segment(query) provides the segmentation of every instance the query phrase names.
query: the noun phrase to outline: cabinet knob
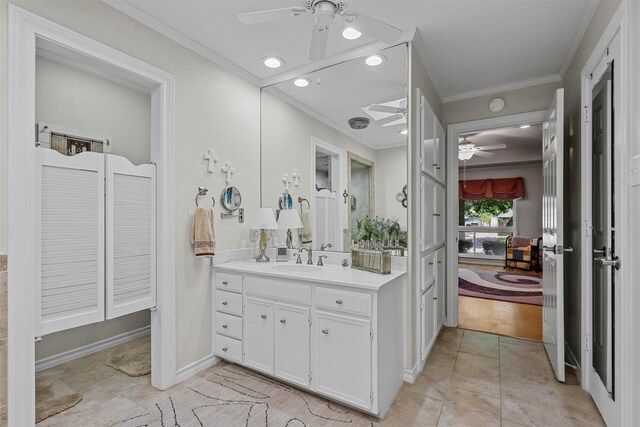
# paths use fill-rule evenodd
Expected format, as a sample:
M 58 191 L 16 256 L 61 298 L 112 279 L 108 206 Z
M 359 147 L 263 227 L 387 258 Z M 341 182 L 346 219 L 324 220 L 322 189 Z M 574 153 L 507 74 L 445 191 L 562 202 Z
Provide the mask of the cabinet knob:
M 323 329 L 322 332 L 323 334 L 328 335 L 329 333 L 330 332 L 326 329 Z
M 433 300 L 437 300 L 438 298 L 437 297 L 433 297 Z
M 427 263 L 430 265 L 434 265 L 434 263 L 432 262 Z
M 341 300 L 336 300 L 336 304 L 341 305 L 343 304 L 343 301 Z
M 226 286 L 227 284 L 228 286 L 228 281 L 223 281 L 222 284 Z
M 225 330 L 226 328 L 227 330 L 228 326 L 227 324 L 223 324 L 222 326 Z
M 225 306 L 229 304 L 228 303 L 227 301 L 223 301 L 222 304 L 223 305 Z
M 266 320 L 267 318 L 267 316 L 265 315 L 261 315 L 261 318 Z
M 439 261 L 436 263 L 441 264 L 442 264 L 442 261 Z
M 433 216 L 440 217 L 441 215 L 442 214 L 436 213 L 434 213 Z
M 229 350 L 227 349 L 229 348 L 226 347 L 222 348 L 223 353 L 224 352 L 227 352 Z
M 281 318 L 280 323 L 285 324 L 286 324 L 286 319 L 282 319 Z

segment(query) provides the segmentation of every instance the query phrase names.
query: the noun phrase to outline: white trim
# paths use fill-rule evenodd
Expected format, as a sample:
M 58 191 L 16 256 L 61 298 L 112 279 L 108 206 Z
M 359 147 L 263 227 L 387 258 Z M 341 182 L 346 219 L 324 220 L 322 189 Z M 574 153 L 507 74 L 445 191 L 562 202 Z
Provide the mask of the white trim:
M 458 181 L 459 177 L 458 156 L 458 140 L 460 134 L 494 129 L 498 128 L 515 126 L 523 124 L 540 123 L 544 120 L 545 111 L 535 111 L 526 113 L 510 115 L 473 121 L 452 124 L 447 127 L 447 214 L 449 218 L 458 218 L 459 211 L 458 196 Z M 451 327 L 457 327 L 458 323 L 458 226 L 457 221 L 447 221 L 447 236 L 446 240 L 447 254 L 447 312 L 445 325 Z
M 412 384 L 414 383 L 420 374 L 426 362 L 426 358 L 425 360 L 420 360 L 410 369 L 405 369 L 403 376 L 405 382 Z
M 125 0 L 101 0 L 105 3 L 122 13 L 134 19 L 182 46 L 192 51 L 213 62 L 232 74 L 239 76 L 256 86 L 261 87 L 261 80 L 253 74 L 229 61 L 213 51 L 199 43 L 142 11 Z
M 46 40 L 76 56 L 86 58 L 88 63 L 104 72 L 116 74 L 120 78 L 128 75 L 135 84 L 142 82 L 151 90 L 152 113 L 151 122 L 152 151 L 151 158 L 157 165 L 157 194 L 158 208 L 157 227 L 164 232 L 158 234 L 157 284 L 158 294 L 157 310 L 151 312 L 152 348 L 152 386 L 165 390 L 175 383 L 176 368 L 175 269 L 175 76 L 100 43 L 17 7 L 9 3 L 8 98 L 8 165 L 8 211 L 9 229 L 22 231 L 8 234 L 8 251 L 11 255 L 12 266 L 9 270 L 8 311 L 8 425 L 34 425 L 35 403 L 35 307 L 34 289 L 23 284 L 37 282 L 33 269 L 32 242 L 36 240 L 32 224 L 36 219 L 24 212 L 33 213 L 36 204 L 34 160 L 35 152 L 35 60 L 38 41 Z M 47 47 L 50 43 L 42 42 L 38 47 Z
M 41 359 L 35 361 L 35 371 L 39 372 L 82 357 L 110 348 L 115 346 L 150 334 L 151 329 L 150 325 L 135 330 L 123 333 L 119 335 L 89 344 Z
M 576 32 L 567 56 L 566 56 L 559 73 L 563 80 L 573 59 L 591 22 L 599 3 L 599 0 L 590 0 L 585 9 L 583 17 Z
M 482 89 L 474 90 L 446 96 L 444 97 L 442 102 L 446 103 L 499 93 L 513 90 L 522 89 L 535 86 L 562 81 L 562 75 L 555 73 L 544 76 L 498 85 Z
M 205 370 L 218 363 L 221 359 L 212 354 L 210 354 L 186 366 L 179 369 L 176 374 L 176 383 L 179 383 L 195 375 L 200 372 Z
M 433 69 L 432 62 L 428 58 L 427 50 L 417 28 L 415 31 L 416 33 L 413 38 L 412 41 L 421 63 L 426 72 L 430 79 L 434 89 L 442 104 L 444 98 L 442 86 L 438 80 L 437 80 L 435 71 Z

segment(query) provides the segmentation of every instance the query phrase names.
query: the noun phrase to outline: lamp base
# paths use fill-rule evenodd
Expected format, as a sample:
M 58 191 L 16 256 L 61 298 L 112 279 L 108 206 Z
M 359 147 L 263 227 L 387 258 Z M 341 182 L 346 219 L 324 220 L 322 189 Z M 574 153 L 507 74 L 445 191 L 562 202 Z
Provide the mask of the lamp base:
M 256 262 L 268 262 L 270 261 L 269 257 L 266 256 L 266 254 L 262 253 L 256 258 Z
M 260 245 L 259 243 L 260 255 L 256 258 L 256 262 L 269 262 L 270 260 L 266 255 L 265 253 L 267 245 L 267 237 L 266 233 L 264 229 L 261 230 L 260 239 Z

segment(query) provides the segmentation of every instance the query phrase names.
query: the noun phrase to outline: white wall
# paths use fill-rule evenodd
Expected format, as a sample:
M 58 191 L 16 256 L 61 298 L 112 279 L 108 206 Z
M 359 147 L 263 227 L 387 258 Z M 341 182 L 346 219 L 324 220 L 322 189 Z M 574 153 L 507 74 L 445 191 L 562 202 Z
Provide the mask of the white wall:
M 407 230 L 408 212 L 396 199 L 396 194 L 402 191 L 403 186 L 407 184 L 407 147 L 403 146 L 376 151 L 375 180 L 376 185 L 375 198 L 375 206 L 376 214 L 386 218 L 398 219 L 400 225 L 403 230 Z
M 36 121 L 53 124 L 104 135 L 111 137 L 112 153 L 123 156 L 135 164 L 149 163 L 150 159 L 150 133 L 151 99 L 148 95 L 90 74 L 38 56 L 36 60 Z
M 510 165 L 467 168 L 466 175 L 466 179 L 470 180 L 479 179 L 492 179 L 521 177 L 524 179 L 525 191 L 525 197 L 517 200 L 517 221 L 518 235 L 533 237 L 542 237 L 542 194 L 543 190 L 542 181 L 542 163 L 535 163 L 533 164 Z M 460 172 L 460 179 L 463 180 L 463 171 L 461 167 Z
M 221 161 L 230 160 L 235 168 L 234 183 L 242 193 L 248 220 L 242 225 L 236 220 L 221 220 L 219 203 L 216 209 L 216 223 L 217 251 L 250 247 L 248 228 L 253 213 L 259 205 L 259 130 L 260 110 L 259 89 L 246 81 L 211 62 L 97 0 L 75 1 L 12 1 L 16 5 L 173 74 L 176 78 L 176 296 L 177 369 L 212 354 L 211 304 L 211 275 L 210 260 L 196 259 L 188 239 L 192 217 L 195 208 L 194 199 L 198 186 L 207 185 L 212 195 L 218 198 L 224 185 L 224 175 L 218 170 L 212 174 L 207 173 L 202 154 L 209 148 L 214 148 Z M 0 39 L 7 40 L 6 22 L 7 0 L 0 0 Z M 6 186 L 2 190 L 2 230 L 1 247 L 6 249 Z M 2 119 L 6 124 L 6 72 L 0 77 Z M 7 146 L 6 126 L 0 126 L 0 154 L 4 160 Z M 1 66 L 6 71 L 5 43 L 0 43 Z M 3 168 L 2 183 L 6 183 L 6 169 Z

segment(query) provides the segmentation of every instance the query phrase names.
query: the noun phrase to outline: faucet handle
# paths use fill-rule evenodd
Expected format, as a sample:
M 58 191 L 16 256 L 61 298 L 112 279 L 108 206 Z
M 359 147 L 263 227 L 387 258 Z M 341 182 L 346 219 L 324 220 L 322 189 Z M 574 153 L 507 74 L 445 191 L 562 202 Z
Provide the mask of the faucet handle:
M 323 262 L 323 258 L 325 259 L 328 257 L 325 255 L 321 255 L 318 257 L 317 266 L 324 266 Z
M 342 263 L 342 267 L 348 267 L 349 265 L 348 261 L 345 257 L 345 259 L 343 259 Z
M 301 253 L 299 252 L 300 253 L 295 253 L 295 254 L 297 257 L 296 264 L 302 264 L 301 257 Z

